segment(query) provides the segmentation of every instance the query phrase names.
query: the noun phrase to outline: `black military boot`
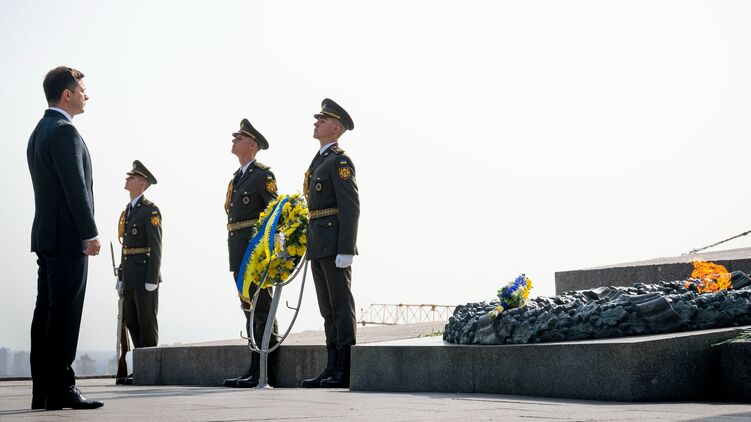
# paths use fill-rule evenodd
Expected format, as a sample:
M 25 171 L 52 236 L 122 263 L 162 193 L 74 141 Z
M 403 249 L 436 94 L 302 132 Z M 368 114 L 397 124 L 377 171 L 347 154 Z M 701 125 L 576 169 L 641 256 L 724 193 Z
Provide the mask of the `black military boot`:
M 317 388 L 321 387 L 321 381 L 329 377 L 336 367 L 338 359 L 338 352 L 335 346 L 327 346 L 327 364 L 323 371 L 315 378 L 306 379 L 302 381 L 301 387 L 306 388 Z
M 231 388 L 237 387 L 237 384 L 240 379 L 246 379 L 252 375 L 253 365 L 253 361 L 251 357 L 251 364 L 248 370 L 246 370 L 243 374 L 238 377 L 226 379 L 224 381 L 224 386 L 227 387 L 233 387 Z
M 343 346 L 338 352 L 338 359 L 336 367 L 329 377 L 325 378 L 320 383 L 321 388 L 348 388 L 349 386 L 350 365 L 351 357 L 351 346 Z
M 256 352 L 252 352 L 251 363 L 248 376 L 244 378 L 237 380 L 236 387 L 239 388 L 254 388 L 259 385 L 260 362 L 260 354 Z

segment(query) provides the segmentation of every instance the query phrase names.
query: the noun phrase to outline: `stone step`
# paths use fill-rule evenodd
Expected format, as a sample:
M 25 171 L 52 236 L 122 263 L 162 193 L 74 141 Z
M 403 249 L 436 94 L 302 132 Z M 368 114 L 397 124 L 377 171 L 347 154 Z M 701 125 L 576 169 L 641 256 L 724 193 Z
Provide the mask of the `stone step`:
M 192 385 L 215 386 L 222 385 L 224 379 L 240 376 L 248 367 L 251 354 L 244 339 L 134 349 L 133 354 L 133 367 L 134 383 L 141 385 Z M 323 368 L 326 362 L 325 337 L 323 331 L 291 333 L 279 349 L 278 356 L 273 369 L 277 376 L 277 387 L 297 387 L 303 379 L 317 375 Z M 442 332 L 445 322 L 428 322 L 417 324 L 376 326 L 359 327 L 357 331 L 358 345 L 397 339 L 416 338 Z
M 729 399 L 748 401 L 751 384 L 751 375 L 747 369 L 738 370 L 737 364 L 748 364 L 748 356 L 738 357 L 734 350 L 748 351 L 751 343 L 715 345 L 737 336 L 751 326 L 610 339 L 518 345 L 480 346 L 447 344 L 438 336 L 428 336 L 439 324 L 400 327 L 403 339 L 382 341 L 372 339 L 394 338 L 387 327 L 378 327 L 381 331 L 364 335 L 365 329 L 359 330 L 360 343 L 352 349 L 351 391 L 478 393 L 506 394 L 576 399 L 626 401 L 724 400 Z M 251 352 L 239 340 L 189 345 L 136 349 L 134 356 L 134 380 L 137 385 L 190 385 L 219 386 L 225 378 L 237 376 L 247 368 Z M 326 355 L 321 333 L 302 340 L 294 337 L 282 346 L 274 370 L 277 375 L 276 387 L 297 388 L 303 379 L 317 374 L 325 366 Z M 317 344 L 305 344 L 317 337 L 322 341 Z
M 749 326 L 678 333 L 608 339 L 534 344 L 486 346 L 447 344 L 438 337 L 367 344 L 353 348 L 352 359 L 351 390 L 362 391 L 473 393 L 504 394 L 594 400 L 627 401 L 725 400 L 729 397 L 747 401 L 751 375 L 740 375 L 742 379 L 737 379 L 739 372 L 731 370 L 736 361 L 729 362 L 734 355 L 726 352 L 728 364 L 724 376 L 720 353 L 713 345 L 734 337 Z M 723 390 L 723 385 L 734 386 L 739 392 Z

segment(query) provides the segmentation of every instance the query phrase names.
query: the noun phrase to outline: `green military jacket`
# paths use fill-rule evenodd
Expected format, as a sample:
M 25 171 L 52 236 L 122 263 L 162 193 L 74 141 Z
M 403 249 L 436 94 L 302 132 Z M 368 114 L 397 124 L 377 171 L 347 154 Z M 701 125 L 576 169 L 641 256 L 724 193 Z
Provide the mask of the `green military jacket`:
M 229 269 L 233 272 L 238 271 L 248 244 L 252 236 L 255 223 L 249 224 L 253 220 L 257 220 L 260 214 L 277 195 L 277 187 L 275 178 L 269 167 L 255 160 L 236 183 L 234 177 L 228 187 L 225 209 L 227 217 L 229 260 Z M 239 168 L 235 175 L 241 174 Z
M 162 281 L 160 272 L 162 249 L 162 227 L 160 211 L 154 203 L 141 196 L 131 211 L 129 217 L 125 210 L 121 215 L 121 234 L 123 247 L 121 261 L 123 288 L 144 288 L 144 284 L 157 284 Z
M 310 212 L 328 209 L 337 209 L 336 214 L 310 219 L 307 230 L 307 253 L 308 259 L 318 259 L 339 254 L 356 255 L 357 251 L 356 244 L 360 209 L 358 189 L 355 178 L 355 169 L 351 160 L 338 145 L 334 144 L 321 155 L 315 157 L 306 175 L 305 186 Z

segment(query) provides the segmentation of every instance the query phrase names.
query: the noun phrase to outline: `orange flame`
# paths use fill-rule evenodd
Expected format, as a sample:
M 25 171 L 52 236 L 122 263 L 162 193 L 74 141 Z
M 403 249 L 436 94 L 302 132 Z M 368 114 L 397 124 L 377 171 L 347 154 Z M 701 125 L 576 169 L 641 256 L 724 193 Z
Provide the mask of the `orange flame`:
M 715 292 L 732 288 L 731 281 L 731 275 L 723 265 L 716 264 L 712 262 L 693 261 L 694 268 L 690 281 L 686 281 L 685 285 L 687 288 L 690 284 L 695 283 L 699 293 Z

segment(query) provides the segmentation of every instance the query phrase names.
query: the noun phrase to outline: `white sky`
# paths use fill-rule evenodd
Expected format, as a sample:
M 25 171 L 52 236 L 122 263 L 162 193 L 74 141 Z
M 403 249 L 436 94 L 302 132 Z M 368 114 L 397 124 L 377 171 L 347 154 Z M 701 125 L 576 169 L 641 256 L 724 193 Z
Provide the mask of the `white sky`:
M 281 193 L 300 191 L 303 173 L 319 146 L 312 136 L 313 116 L 325 96 L 335 99 L 352 114 L 356 127 L 340 141 L 356 165 L 362 210 L 352 286 L 358 309 L 373 303 L 420 303 L 455 304 L 492 299 L 497 289 L 523 271 L 535 282 L 534 295 L 554 294 L 554 272 L 678 254 L 747 230 L 751 196 L 745 186 L 751 167 L 749 115 L 751 108 L 751 3 L 718 1 L 465 1 L 309 1 L 125 2 L 0 0 L 0 143 L 1 251 L 0 346 L 27 350 L 36 289 L 36 257 L 29 252 L 33 199 L 25 154 L 28 137 L 46 107 L 41 82 L 48 69 L 63 64 L 83 70 L 90 98 L 86 113 L 73 119 L 91 150 L 94 165 L 96 217 L 103 245 L 116 240 L 117 219 L 128 199 L 122 183 L 133 159 L 141 159 L 160 181 L 146 193 L 162 209 L 164 233 L 163 276 L 160 299 L 160 344 L 236 338 L 244 323 L 227 263 L 224 199 L 226 185 L 239 163 L 230 152 L 231 134 L 246 116 L 272 145 L 257 157 L 275 171 Z M 79 349 L 114 349 L 117 300 L 108 252 L 91 260 Z M 311 276 L 295 330 L 322 329 Z M 297 298 L 297 282 L 284 291 L 291 302 Z M 727 247 L 750 246 L 744 238 Z M 285 328 L 289 311 L 279 318 Z

